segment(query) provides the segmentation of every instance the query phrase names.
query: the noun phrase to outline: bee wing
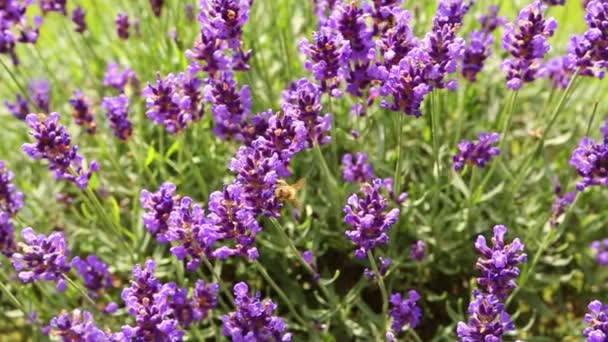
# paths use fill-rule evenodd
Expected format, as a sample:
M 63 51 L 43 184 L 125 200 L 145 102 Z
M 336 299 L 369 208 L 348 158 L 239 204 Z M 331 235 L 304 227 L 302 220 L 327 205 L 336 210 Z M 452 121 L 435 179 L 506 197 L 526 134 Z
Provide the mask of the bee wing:
M 297 191 L 298 191 L 302 189 L 306 186 L 306 180 L 305 178 L 301 178 L 294 184 L 291 186 Z

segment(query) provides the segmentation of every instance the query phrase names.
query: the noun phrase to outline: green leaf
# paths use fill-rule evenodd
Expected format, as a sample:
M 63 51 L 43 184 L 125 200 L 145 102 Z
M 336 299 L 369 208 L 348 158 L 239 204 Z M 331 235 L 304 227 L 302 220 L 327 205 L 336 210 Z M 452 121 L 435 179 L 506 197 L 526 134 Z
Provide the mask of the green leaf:
M 145 162 L 145 166 L 147 167 L 153 163 L 156 158 L 157 154 L 158 154 L 153 146 L 151 146 L 148 148 L 147 155 Z
M 319 282 L 321 286 L 326 286 L 331 284 L 337 280 L 340 275 L 340 271 L 338 270 L 336 270 L 332 278 L 328 279 L 320 279 Z

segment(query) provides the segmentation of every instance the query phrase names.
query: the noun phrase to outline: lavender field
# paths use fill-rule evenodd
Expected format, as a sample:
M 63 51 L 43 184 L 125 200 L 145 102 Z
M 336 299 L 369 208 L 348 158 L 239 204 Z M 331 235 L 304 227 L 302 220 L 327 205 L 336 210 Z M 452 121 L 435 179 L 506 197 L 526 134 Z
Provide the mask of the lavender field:
M 608 1 L 602 0 L 75 0 L 0 0 L 0 270 L 0 342 L 7 341 L 336 341 L 451 341 L 474 342 L 523 341 L 575 341 L 608 342 L 608 210 L 608 109 L 605 73 L 608 69 Z

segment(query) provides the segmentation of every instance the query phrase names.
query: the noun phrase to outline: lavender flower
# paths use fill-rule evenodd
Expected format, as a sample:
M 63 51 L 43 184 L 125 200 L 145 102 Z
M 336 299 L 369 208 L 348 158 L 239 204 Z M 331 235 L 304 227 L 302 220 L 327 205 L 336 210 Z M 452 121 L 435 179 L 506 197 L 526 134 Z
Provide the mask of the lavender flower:
M 569 53 L 573 58 L 582 75 L 603 78 L 605 73 L 606 68 L 608 68 L 608 57 L 604 48 L 608 42 L 608 30 L 605 28 L 608 21 L 608 5 L 603 1 L 595 0 L 589 2 L 586 6 L 586 12 L 585 19 L 589 27 L 583 36 L 573 36 L 569 48 Z
M 109 339 L 106 335 L 94 322 L 93 316 L 90 312 L 78 309 L 76 309 L 71 314 L 65 311 L 58 316 L 51 319 L 50 324 L 50 334 L 61 338 L 63 342 L 78 341 L 106 341 Z
M 187 268 L 192 271 L 197 269 L 200 265 L 201 259 L 211 255 L 212 248 L 217 238 L 214 226 L 206 220 L 204 209 L 199 205 L 193 205 L 191 197 L 183 197 L 179 203 L 174 206 L 169 217 L 168 224 L 168 230 L 165 235 L 168 241 L 177 242 L 177 244 L 171 248 L 171 251 L 179 260 L 190 259 L 187 264 Z
M 394 26 L 389 26 L 385 31 L 377 42 L 377 46 L 384 60 L 384 66 L 390 69 L 391 66 L 396 65 L 413 49 L 419 45 L 419 41 L 415 36 L 411 26 L 411 22 L 412 16 L 410 12 L 399 7 L 395 7 L 391 12 L 391 15 L 395 18 Z
M 492 145 L 496 144 L 499 140 L 501 136 L 497 133 L 480 133 L 478 142 L 474 142 L 466 140 L 462 140 L 458 146 L 460 152 L 453 156 L 454 170 L 461 171 L 466 164 L 475 165 L 482 168 L 495 156 L 500 155 L 500 149 Z
M 573 152 L 572 156 L 569 162 L 583 179 L 577 183 L 576 188 L 579 192 L 590 186 L 595 185 L 608 185 L 608 171 L 605 166 L 608 165 L 608 146 L 605 144 L 599 144 L 587 137 L 584 137 L 581 141 L 578 146 Z
M 245 203 L 252 208 L 258 213 L 268 216 L 278 216 L 283 204 L 276 195 L 277 180 L 280 178 L 286 178 L 290 176 L 288 169 L 277 153 L 267 155 L 263 149 L 257 148 L 266 145 L 266 141 L 262 136 L 252 143 L 251 147 L 241 147 L 238 151 L 236 156 L 231 160 L 229 169 L 237 175 L 236 181 L 242 185 L 244 190 L 243 194 Z
M 313 271 L 314 272 L 313 276 L 313 280 L 317 282 L 320 278 L 320 274 L 318 272 L 317 265 L 315 261 L 315 257 L 312 251 L 311 250 L 307 250 L 302 253 L 302 257 L 304 260 L 310 267 Z
M 67 0 L 39 0 L 39 4 L 41 9 L 43 13 L 45 13 L 53 11 L 58 12 L 64 15 L 67 15 L 66 4 L 67 6 Z
M 218 303 L 218 298 L 220 289 L 219 284 L 215 283 L 207 283 L 203 280 L 198 280 L 195 285 L 193 292 L 193 303 L 192 305 L 200 320 L 205 319 L 208 315 L 209 311 L 216 308 Z
M 491 47 L 494 40 L 492 35 L 485 32 L 475 31 L 470 34 L 469 43 L 466 48 L 464 53 L 463 60 L 462 75 L 468 80 L 472 82 L 476 81 L 477 77 L 476 76 L 481 70 L 485 61 L 491 54 Z
M 568 192 L 562 197 L 558 197 L 555 201 L 552 207 L 552 214 L 551 218 L 550 223 L 552 227 L 557 227 L 559 224 L 558 219 L 561 215 L 565 213 L 567 208 L 573 203 L 576 198 L 577 194 L 576 192 Z
M 368 28 L 365 21 L 366 15 L 363 9 L 354 2 L 349 4 L 339 1 L 332 12 L 327 26 L 339 32 L 343 38 L 349 42 L 350 48 L 350 54 L 349 58 L 352 62 L 368 60 L 369 50 L 373 48 L 374 44 L 372 38 L 372 30 Z
M 332 119 L 331 114 L 321 115 L 323 108 L 321 104 L 321 89 L 317 86 L 306 79 L 300 79 L 299 81 L 292 83 L 288 89 L 283 94 L 284 103 L 282 106 L 285 115 L 294 117 L 298 120 L 303 122 L 305 127 L 308 132 L 307 143 L 307 148 L 312 148 L 315 143 L 322 145 L 329 143 L 331 140 L 329 133 L 331 129 Z
M 372 0 L 370 5 L 368 2 L 364 2 L 364 7 L 366 11 L 372 18 L 374 24 L 373 27 L 373 31 L 374 35 L 381 34 L 385 34 L 392 26 L 392 24 L 400 22 L 395 17 L 395 13 L 400 10 L 404 2 L 403 0 Z
M 118 63 L 113 62 L 108 65 L 107 70 L 104 76 L 104 85 L 112 87 L 118 90 L 124 94 L 127 83 L 131 80 L 131 84 L 138 83 L 137 76 L 134 71 L 133 71 L 126 66 L 123 71 Z
M 218 237 L 225 245 L 215 250 L 213 255 L 223 260 L 231 256 L 237 255 L 246 256 L 251 259 L 257 259 L 259 254 L 255 244 L 256 235 L 261 231 L 261 228 L 256 220 L 256 215 L 255 211 L 245 204 L 246 199 L 242 185 L 237 182 L 229 185 L 225 185 L 223 191 L 217 191 L 212 193 L 209 197 L 208 207 L 210 212 L 208 218 L 216 226 Z
M 347 71 L 348 60 L 351 55 L 351 50 L 350 43 L 338 32 L 333 31 L 328 27 L 321 27 L 319 31 L 313 33 L 313 43 L 310 43 L 307 39 L 303 39 L 300 43 L 300 51 L 309 58 L 305 61 L 305 68 L 311 70 L 316 80 L 320 81 L 321 91 L 326 92 L 335 97 L 339 97 L 343 94 L 339 88 L 342 80 L 346 77 Z
M 43 79 L 31 81 L 29 87 L 29 92 L 32 99 L 36 107 L 41 111 L 45 113 L 50 113 L 50 87 L 48 82 Z
M 353 165 L 353 155 L 346 153 L 342 158 L 342 171 L 344 180 L 352 183 L 359 182 L 363 183 L 371 180 L 374 178 L 374 174 L 372 166 L 368 162 L 368 157 L 366 153 L 356 152 L 356 160 Z
M 410 258 L 413 260 L 417 261 L 421 261 L 425 258 L 426 254 L 426 243 L 422 240 L 418 240 L 411 246 L 410 251 Z
M 604 240 L 593 241 L 591 245 L 591 247 L 594 251 L 596 254 L 596 260 L 598 264 L 603 266 L 608 265 L 608 239 L 602 239 Z
M 173 209 L 177 207 L 180 196 L 175 193 L 177 187 L 171 183 L 163 183 L 158 191 L 154 193 L 152 193 L 147 190 L 142 190 L 140 198 L 141 205 L 144 210 L 143 219 L 144 225 L 151 234 L 153 234 L 160 243 L 164 243 L 168 242 L 168 238 L 166 234 L 169 228 L 168 225 L 168 220 Z
M 84 161 L 83 157 L 78 154 L 78 146 L 71 146 L 71 139 L 64 126 L 59 123 L 60 115 L 57 113 L 51 113 L 49 117 L 43 115 L 29 114 L 26 118 L 26 122 L 32 129 L 31 133 L 37 142 L 23 144 L 22 149 L 32 158 L 36 160 L 43 159 L 48 160 L 48 168 L 54 172 L 56 179 L 64 179 L 76 183 L 80 189 L 86 188 L 93 173 L 99 170 L 99 165 L 96 161 L 92 161 L 89 165 L 88 170 L 85 170 Z
M 86 16 L 86 12 L 82 7 L 78 6 L 73 10 L 72 14 L 72 18 L 71 18 L 73 22 L 76 26 L 75 31 L 79 33 L 84 33 L 87 29 L 87 25 L 85 17 Z
M 185 11 L 186 17 L 190 23 L 191 22 L 194 21 L 195 17 L 194 8 L 193 4 L 189 3 L 185 5 Z
M 77 256 L 71 262 L 71 266 L 76 269 L 79 275 L 83 278 L 85 287 L 90 291 L 89 295 L 94 297 L 99 296 L 101 292 L 112 287 L 112 278 L 108 268 L 108 265 L 100 260 L 96 255 L 90 254 L 84 260 Z
M 164 5 L 164 0 L 149 0 L 150 4 L 151 7 L 153 12 L 156 17 L 160 17 L 163 5 Z
M 393 190 L 394 184 L 393 179 L 389 177 L 382 180 L 383 184 L 387 191 L 389 196 L 392 200 L 398 204 L 402 204 L 403 202 L 409 198 L 409 194 L 406 192 L 398 193 L 400 194 L 395 193 L 394 188 Z
M 364 197 L 360 198 L 356 193 L 350 196 L 344 209 L 345 216 L 344 221 L 353 228 L 346 232 L 346 236 L 358 247 L 354 254 L 359 258 L 363 260 L 366 256 L 367 252 L 380 245 L 388 243 L 389 238 L 387 232 L 397 221 L 400 213 L 399 209 L 392 209 L 387 213 L 385 212 L 388 207 L 388 201 L 379 193 L 382 186 L 382 180 L 376 178 L 372 184 L 363 184 L 361 188 Z
M 116 19 L 115 18 L 116 30 L 117 34 L 120 39 L 127 40 L 129 37 L 129 31 L 130 25 L 129 18 L 128 14 L 124 13 L 119 13 Z
M 383 96 L 392 96 L 392 102 L 383 99 L 382 106 L 396 112 L 402 111 L 406 114 L 420 117 L 422 113 L 420 109 L 424 96 L 432 90 L 432 86 L 427 83 L 427 76 L 430 71 L 431 65 L 431 60 L 429 55 L 423 49 L 413 48 L 406 56 L 402 58 L 398 64 L 392 66 L 380 91 Z
M 605 342 L 608 335 L 608 306 L 604 304 L 598 300 L 595 300 L 588 304 L 589 313 L 586 314 L 584 318 L 585 323 L 589 324 L 589 326 L 583 330 L 583 334 L 587 339 L 588 342 Z
M 498 16 L 499 7 L 495 5 L 491 5 L 488 9 L 488 13 L 481 15 L 479 18 L 483 32 L 493 32 L 499 27 L 503 26 L 506 22 L 506 18 L 502 16 Z
M 225 42 L 217 38 L 209 28 L 203 27 L 192 49 L 186 51 L 186 55 L 190 60 L 196 62 L 190 67 L 196 70 L 200 69 L 208 73 L 211 79 L 215 78 L 217 74 L 221 71 L 225 72 L 229 70 L 231 61 L 225 54 L 226 48 Z M 198 64 L 202 62 L 204 62 L 203 67 Z
M 202 84 L 201 80 L 185 73 L 181 73 L 176 76 L 169 74 L 164 80 L 158 73 L 156 85 L 149 84 L 143 91 L 143 95 L 146 96 L 146 105 L 147 109 L 146 114 L 154 123 L 165 126 L 167 132 L 174 134 L 179 132 L 187 127 L 191 122 L 199 120 L 202 116 L 204 112 L 201 102 L 200 88 Z
M 106 97 L 103 99 L 102 106 L 106 112 L 106 116 L 110 122 L 111 127 L 115 136 L 121 140 L 124 141 L 128 140 L 132 134 L 132 124 L 128 117 L 129 109 L 129 99 L 126 95 L 122 94 L 115 97 Z
M 203 280 L 198 280 L 195 286 L 192 298 L 188 297 L 188 288 L 178 288 L 175 283 L 164 284 L 165 290 L 168 294 L 168 304 L 172 311 L 172 315 L 179 323 L 182 327 L 186 328 L 194 323 L 205 319 L 208 315 L 210 310 L 217 306 L 219 289 L 219 285 L 215 283 L 206 284 Z
M 241 38 L 244 24 L 248 21 L 251 2 L 250 0 L 201 0 L 199 20 L 202 26 L 210 26 L 216 33 L 218 38 L 225 40 L 230 42 L 231 46 L 237 45 Z
M 492 239 L 493 247 L 489 249 L 485 237 L 479 235 L 475 243 L 475 247 L 482 256 L 478 260 L 476 266 L 483 275 L 478 280 L 479 286 L 483 288 L 485 292 L 495 296 L 501 300 L 505 300 L 511 292 L 516 286 L 514 279 L 519 276 L 519 270 L 518 265 L 527 261 L 527 255 L 523 252 L 525 247 L 518 238 L 514 239 L 510 244 L 505 244 L 504 238 L 508 228 L 502 225 L 496 225 L 494 228 L 494 235 Z
M 28 102 L 21 94 L 17 94 L 15 103 L 12 103 L 7 100 L 4 101 L 4 103 L 7 108 L 17 119 L 21 120 L 25 120 L 25 117 L 31 112 L 29 106 Z
M 420 321 L 422 316 L 422 310 L 417 305 L 417 303 L 421 298 L 417 291 L 413 290 L 409 290 L 407 299 L 403 298 L 402 293 L 396 293 L 392 294 L 389 301 L 391 306 L 389 313 L 392 318 L 391 330 L 394 335 L 398 335 L 406 325 L 407 326 L 412 329 L 416 328 Z
M 6 213 L 10 216 L 15 216 L 20 209 L 24 207 L 24 196 L 22 192 L 18 190 L 14 184 L 12 183 L 15 176 L 13 172 L 7 168 L 4 161 L 0 160 L 0 212 Z
M 179 327 L 179 322 L 172 315 L 173 311 L 170 305 L 170 297 L 174 292 L 174 285 L 168 284 L 164 285 L 152 275 L 157 264 L 150 259 L 145 262 L 145 267 L 137 264 L 133 271 L 133 279 L 130 286 L 123 289 L 121 296 L 125 303 L 129 313 L 136 318 L 136 326 L 123 326 L 122 333 L 127 340 L 141 341 L 146 340 L 162 341 L 166 340 L 177 341 L 182 339 L 184 333 Z
M 294 155 L 303 150 L 306 146 L 308 136 L 308 132 L 303 122 L 290 115 L 282 115 L 279 113 L 274 114 L 270 112 L 261 113 L 255 116 L 261 119 L 262 117 L 266 119 L 266 130 L 260 134 L 264 139 L 260 140 L 258 135 L 252 134 L 247 134 L 243 133 L 244 136 L 249 135 L 244 140 L 251 144 L 258 140 L 257 148 L 264 150 L 266 155 L 277 154 L 281 160 L 283 164 L 288 165 Z
M 67 284 L 64 278 L 64 274 L 70 271 L 70 267 L 68 262 L 69 252 L 63 233 L 59 232 L 54 232 L 47 236 L 41 234 L 37 236 L 32 228 L 28 227 L 21 232 L 22 237 L 25 242 L 18 243 L 18 251 L 12 254 L 12 263 L 20 278 L 23 283 L 27 283 L 39 280 L 53 281 L 57 282 L 57 291 L 62 292 L 66 290 Z
M 554 86 L 562 89 L 566 89 L 570 82 L 575 72 L 576 66 L 574 60 L 570 54 L 565 56 L 560 56 L 552 58 L 548 60 L 545 66 L 546 67 L 549 79 L 551 80 Z
M 212 112 L 215 122 L 214 133 L 224 140 L 233 137 L 239 137 L 246 124 L 247 118 L 251 112 L 252 103 L 251 92 L 247 85 L 242 86 L 240 90 L 237 90 L 237 84 L 232 73 L 228 72 L 220 73 L 219 79 L 214 79 L 204 88 L 205 100 L 212 103 Z
M 468 309 L 469 319 L 467 323 L 462 322 L 458 322 L 457 329 L 457 333 L 461 342 L 494 341 L 501 341 L 504 333 L 515 329 L 513 322 L 509 314 L 505 310 L 504 304 L 494 295 L 477 292 L 473 294 L 475 298 L 470 304 Z
M 10 258 L 17 249 L 17 245 L 15 239 L 15 232 L 13 224 L 10 219 L 10 216 L 4 212 L 0 212 L 0 253 Z
M 277 305 L 269 299 L 261 301 L 259 292 L 253 297 L 249 295 L 249 289 L 247 283 L 241 282 L 234 286 L 234 290 L 236 311 L 222 317 L 224 324 L 223 332 L 225 336 L 229 336 L 235 341 L 279 341 L 286 342 L 291 341 L 292 334 L 286 332 L 287 327 L 283 319 L 272 315 L 277 308 Z
M 503 48 L 509 52 L 514 58 L 503 61 L 502 68 L 507 75 L 507 86 L 513 90 L 517 90 L 521 88 L 524 83 L 532 82 L 536 79 L 547 75 L 547 71 L 541 60 L 550 49 L 550 46 L 547 39 L 552 36 L 557 27 L 557 23 L 554 18 L 544 19 L 543 13 L 547 7 L 542 4 L 540 0 L 536 0 L 520 11 L 516 25 L 512 23 L 506 24 L 502 44 Z
M 74 94 L 70 101 L 72 108 L 72 115 L 76 124 L 80 126 L 85 126 L 88 134 L 94 134 L 97 126 L 93 116 L 94 113 L 90 102 L 84 95 L 80 90 L 74 90 Z
M 393 260 L 389 258 L 379 257 L 380 265 L 378 269 L 378 275 L 381 277 L 387 276 L 386 275 L 389 269 L 393 262 Z M 367 268 L 365 268 L 364 271 L 364 275 L 371 281 L 377 280 L 376 279 L 377 275 L 374 271 Z

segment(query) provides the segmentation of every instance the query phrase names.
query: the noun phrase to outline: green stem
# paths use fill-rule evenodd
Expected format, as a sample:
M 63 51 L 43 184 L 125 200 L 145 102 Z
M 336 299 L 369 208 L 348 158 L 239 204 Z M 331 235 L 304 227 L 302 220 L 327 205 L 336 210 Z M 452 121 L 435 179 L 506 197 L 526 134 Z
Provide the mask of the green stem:
M 436 97 L 437 95 L 436 90 L 433 90 L 431 94 L 431 130 L 433 149 L 433 155 L 435 164 L 433 169 L 433 173 L 436 169 L 437 173 L 436 182 L 437 184 L 440 172 L 439 149 L 438 135 L 437 112 L 436 114 L 437 106 L 437 101 Z
M 183 165 L 181 161 L 181 157 L 183 154 L 182 150 L 186 152 L 186 157 L 189 161 L 185 165 L 195 165 L 193 161 L 194 158 L 192 153 L 190 150 L 189 146 L 186 145 L 186 136 L 187 132 L 183 132 L 180 138 L 180 161 L 179 165 Z M 203 194 L 204 198 L 207 198 L 209 194 L 207 185 L 200 172 L 198 169 L 193 170 L 194 175 L 199 187 Z
M 381 293 L 382 301 L 382 310 L 381 314 L 382 318 L 382 324 L 381 331 L 383 336 L 386 329 L 386 318 L 388 310 L 388 296 L 385 284 L 383 278 L 380 273 L 374 257 L 373 253 L 370 249 L 367 253 L 367 256 L 373 271 L 375 274 L 379 289 Z
M 14 302 L 14 303 L 19 309 L 25 313 L 24 307 L 19 301 L 9 290 L 4 284 L 4 283 L 0 281 L 0 287 L 10 300 Z
M 25 97 L 28 101 L 30 105 L 34 106 L 40 110 L 41 110 L 32 100 L 30 96 L 28 90 L 27 92 L 23 86 L 22 86 L 13 73 L 10 68 L 6 65 L 2 59 L 1 57 L 0 59 L 0 63 L 9 75 L 21 93 L 21 95 Z
M 274 281 L 267 272 L 263 265 L 256 260 L 252 262 L 257 266 L 258 270 L 263 277 L 275 291 L 287 306 L 290 312 L 301 325 L 306 326 L 310 326 L 310 323 L 306 322 L 300 315 L 295 308 L 285 293 L 281 289 Z
M 94 307 L 97 308 L 95 301 L 91 298 L 83 288 L 69 277 L 67 275 L 63 274 L 63 278 L 80 292 L 83 297 Z
M 202 260 L 205 265 L 211 273 L 213 278 L 215 278 L 217 282 L 221 284 L 222 280 L 220 276 L 215 271 L 213 266 L 210 262 L 206 257 L 203 257 Z M 234 303 L 234 298 L 232 294 L 224 286 L 220 286 L 221 291 L 229 298 L 231 303 Z
M 393 177 L 394 185 L 393 191 L 395 194 L 399 194 L 401 190 L 401 172 L 402 150 L 401 152 L 402 146 L 403 125 L 404 115 L 401 113 L 396 114 L 399 116 L 398 120 L 397 135 L 398 133 L 397 142 L 397 160 L 394 178 Z

